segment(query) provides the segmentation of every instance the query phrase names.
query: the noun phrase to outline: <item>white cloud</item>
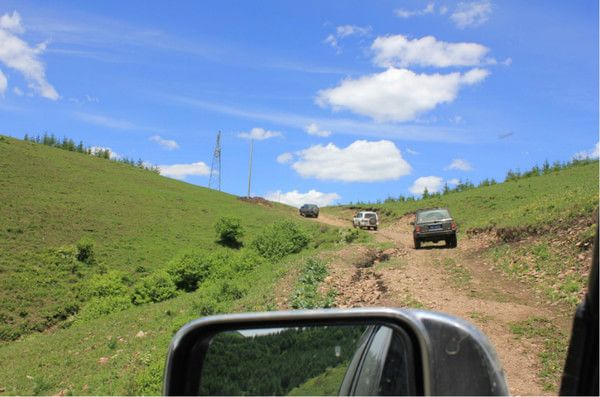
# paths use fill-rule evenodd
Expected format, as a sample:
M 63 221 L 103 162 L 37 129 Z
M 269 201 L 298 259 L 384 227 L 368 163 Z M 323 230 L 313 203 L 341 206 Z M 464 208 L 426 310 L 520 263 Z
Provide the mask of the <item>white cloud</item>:
M 467 161 L 463 159 L 453 159 L 453 161 L 445 168 L 449 170 L 454 170 L 469 171 L 473 169 L 471 164 Z
M 345 148 L 340 148 L 332 143 L 325 145 L 315 145 L 301 151 L 297 152 L 298 159 L 292 164 L 292 168 L 303 177 L 312 177 L 323 180 L 350 182 L 370 182 L 394 180 L 411 173 L 411 167 L 402 157 L 400 151 L 393 142 L 387 140 L 375 141 L 358 140 Z
M 30 47 L 26 42 L 17 36 L 25 31 L 21 23 L 20 16 L 15 10 L 12 15 L 6 14 L 0 16 L 0 62 L 22 74 L 28 82 L 30 87 L 41 96 L 53 100 L 57 100 L 59 95 L 53 86 L 46 80 L 44 64 L 40 61 L 39 56 L 45 51 L 46 47 L 45 43 L 40 44 L 34 48 Z
M 90 147 L 91 154 L 96 154 L 101 151 L 109 151 L 109 157 L 112 159 L 118 159 L 122 158 L 122 155 L 114 151 L 109 147 L 95 146 Z
M 339 46 L 337 38 L 332 34 L 329 34 L 324 41 L 324 43 L 328 44 L 335 49 L 337 53 L 341 53 L 341 47 Z
M 435 11 L 435 6 L 433 2 L 429 2 L 425 7 L 425 8 L 418 10 L 408 10 L 400 8 L 395 10 L 394 11 L 394 12 L 398 17 L 403 18 L 409 18 L 415 16 L 420 16 L 424 15 L 431 14 Z
M 576 153 L 573 157 L 573 158 L 578 160 L 589 159 L 595 159 L 599 158 L 600 150 L 600 142 L 598 142 L 595 146 L 594 148 Z
M 342 47 L 339 43 L 340 40 L 350 36 L 358 36 L 360 37 L 369 35 L 371 31 L 371 26 L 363 27 L 352 25 L 341 25 L 336 27 L 336 31 L 335 34 L 329 34 L 324 41 L 324 43 L 328 44 L 335 49 L 339 55 L 342 51 Z
M 315 123 L 311 123 L 305 127 L 305 130 L 308 134 L 323 137 L 327 137 L 331 135 L 331 131 L 327 130 L 320 129 L 318 125 Z
M 280 132 L 264 130 L 263 128 L 254 128 L 249 132 L 243 132 L 238 134 L 238 137 L 245 139 L 265 140 L 270 138 L 279 136 L 283 135 Z
M 445 182 L 449 185 L 451 185 L 455 186 L 459 184 L 460 182 L 461 181 L 457 178 L 453 178 L 448 180 Z
M 460 28 L 473 27 L 479 26 L 487 21 L 492 11 L 492 6 L 490 0 L 482 0 L 484 1 L 464 2 L 459 3 L 455 11 L 450 15 L 450 19 Z
M 410 192 L 414 194 L 422 194 L 426 188 L 429 193 L 434 193 L 439 192 L 443 185 L 443 178 L 436 176 L 427 176 L 425 177 L 420 177 L 415 180 L 413 184 L 409 189 Z
M 0 69 L 0 95 L 4 95 L 5 92 L 7 88 L 8 82 L 7 78 L 6 77 Z
M 173 140 L 171 140 L 165 139 L 158 135 L 155 135 L 149 138 L 149 139 L 154 142 L 158 143 L 159 145 L 165 149 L 170 150 L 174 150 L 179 148 L 179 146 L 177 142 Z
M 368 35 L 371 31 L 371 26 L 363 27 L 352 25 L 341 25 L 336 28 L 336 34 L 338 38 L 342 38 L 354 35 L 360 36 L 364 36 Z
M 341 199 L 341 196 L 336 193 L 324 193 L 312 189 L 305 193 L 298 192 L 298 190 L 294 190 L 289 192 L 283 193 L 279 190 L 267 193 L 265 198 L 271 201 L 280 202 L 297 208 L 305 204 L 314 204 L 320 207 L 331 205 L 337 200 Z
M 419 152 L 416 151 L 412 149 L 408 148 L 406 148 L 406 152 L 412 155 L 419 155 Z
M 452 102 L 456 97 L 460 88 L 465 85 L 472 85 L 485 79 L 489 73 L 486 69 L 473 69 L 465 73 L 455 72 L 447 74 L 418 74 L 410 70 L 390 68 L 384 72 L 355 79 L 345 79 L 339 86 L 319 91 L 315 102 L 321 106 L 330 106 L 335 111 L 342 109 L 347 109 L 359 114 L 370 117 L 379 122 L 386 121 L 407 121 L 415 118 L 418 114 L 431 110 L 440 104 Z
M 291 162 L 293 159 L 293 154 L 288 152 L 287 152 L 280 154 L 277 158 L 277 162 L 281 164 L 285 164 Z
M 210 175 L 210 169 L 206 163 L 202 162 L 195 162 L 197 163 L 185 164 L 161 165 L 158 166 L 161 175 L 169 177 L 176 179 L 183 180 L 189 176 L 206 176 Z
M 18 87 L 14 87 L 13 89 L 13 93 L 18 96 L 22 96 L 25 95 L 23 91 Z
M 376 37 L 371 47 L 375 54 L 374 63 L 383 67 L 407 67 L 412 65 L 429 67 L 472 66 L 481 64 L 484 60 L 484 56 L 488 53 L 489 49 L 481 44 L 465 42 L 453 43 L 438 41 L 434 36 L 427 36 L 412 40 L 403 35 L 393 35 L 391 36 Z

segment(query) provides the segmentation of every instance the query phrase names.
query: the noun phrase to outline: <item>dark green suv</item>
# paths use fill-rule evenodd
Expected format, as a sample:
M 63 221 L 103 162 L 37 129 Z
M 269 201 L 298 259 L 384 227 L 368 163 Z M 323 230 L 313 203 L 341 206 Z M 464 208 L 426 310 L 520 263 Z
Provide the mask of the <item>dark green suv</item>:
M 446 241 L 446 246 L 453 248 L 457 246 L 457 242 L 456 231 L 457 227 L 447 208 L 434 208 L 432 209 L 425 209 L 416 211 L 415 217 L 413 234 L 415 249 L 419 249 L 422 242 L 430 241 L 436 243 L 442 240 Z

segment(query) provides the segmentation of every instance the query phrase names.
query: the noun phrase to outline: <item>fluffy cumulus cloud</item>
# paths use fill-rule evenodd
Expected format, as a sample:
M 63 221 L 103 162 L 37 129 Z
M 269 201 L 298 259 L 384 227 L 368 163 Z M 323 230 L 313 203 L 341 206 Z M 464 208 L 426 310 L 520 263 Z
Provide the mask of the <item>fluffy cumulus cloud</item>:
M 183 180 L 189 176 L 208 176 L 210 173 L 210 169 L 206 163 L 202 162 L 197 162 L 189 164 L 184 164 L 162 165 L 158 166 L 161 175 L 166 176 L 172 178 Z
M 481 25 L 487 21 L 492 11 L 492 3 L 488 0 L 482 0 L 484 1 L 464 2 L 459 3 L 454 12 L 450 15 L 450 19 L 460 28 L 475 27 Z
M 394 12 L 398 17 L 403 18 L 408 18 L 416 16 L 420 16 L 424 15 L 433 14 L 435 10 L 435 5 L 433 2 L 429 2 L 424 8 L 415 10 L 409 10 L 401 8 L 394 10 Z
M 322 129 L 315 123 L 311 123 L 305 127 L 305 130 L 308 134 L 323 137 L 327 137 L 331 135 L 331 131 Z
M 30 88 L 35 92 L 41 96 L 53 100 L 57 100 L 59 95 L 53 86 L 47 81 L 45 73 L 45 67 L 39 58 L 46 48 L 44 43 L 40 44 L 35 47 L 30 47 L 29 44 L 19 37 L 25 30 L 21 22 L 20 16 L 16 11 L 11 14 L 5 14 L 0 17 L 0 62 L 6 66 L 17 71 L 22 74 L 27 81 Z
M 0 69 L 0 95 L 4 95 L 5 92 L 7 88 L 8 82 L 6 77 Z
M 379 122 L 388 121 L 394 121 L 398 122 L 411 120 L 421 113 L 431 110 L 440 104 L 452 102 L 456 97 L 460 88 L 466 85 L 472 85 L 482 81 L 488 76 L 488 70 L 476 68 L 465 73 L 455 72 L 447 74 L 419 74 L 407 69 L 398 69 L 393 67 L 381 73 L 366 76 L 356 79 L 347 79 L 341 82 L 339 86 L 319 91 L 317 95 L 316 101 L 321 107 L 329 106 L 335 110 L 347 109 L 355 113 L 370 117 Z
M 162 147 L 167 150 L 174 150 L 179 148 L 179 146 L 177 142 L 173 140 L 165 139 L 158 135 L 155 135 L 149 138 L 152 141 L 157 143 Z
M 298 159 L 292 164 L 292 168 L 303 177 L 310 177 L 322 180 L 350 182 L 373 182 L 397 179 L 411 172 L 411 167 L 402 157 L 400 151 L 393 142 L 387 140 L 375 141 L 358 140 L 345 148 L 341 148 L 332 143 L 312 146 L 297 153 Z
M 283 135 L 279 132 L 275 131 L 269 131 L 262 128 L 254 128 L 249 132 L 243 132 L 238 134 L 238 137 L 245 139 L 264 140 Z
M 446 167 L 446 169 L 451 170 L 470 171 L 473 169 L 471 164 L 467 161 L 463 159 L 453 159 L 451 163 Z
M 312 189 L 307 192 L 302 193 L 295 190 L 288 192 L 281 192 L 280 190 L 267 193 L 266 198 L 268 200 L 283 203 L 291 206 L 298 207 L 302 206 L 304 204 L 314 204 L 321 207 L 330 205 L 341 199 L 341 196 L 336 193 L 324 193 Z
M 276 159 L 278 163 L 282 164 L 286 164 L 292 161 L 293 159 L 293 154 L 288 152 L 287 152 L 280 154 Z
M 377 37 L 372 44 L 371 48 L 374 53 L 374 61 L 378 66 L 387 67 L 407 67 L 412 65 L 428 67 L 472 66 L 481 64 L 489 49 L 481 44 L 464 42 L 454 43 L 439 41 L 434 36 L 427 36 L 420 38 L 410 39 L 403 35 L 393 35 L 389 36 Z
M 598 142 L 595 146 L 595 147 L 589 150 L 585 150 L 577 153 L 573 156 L 573 158 L 578 160 L 589 159 L 595 159 L 599 158 L 600 150 L 600 142 Z
M 434 193 L 440 191 L 443 186 L 443 178 L 436 176 L 426 176 L 424 177 L 420 177 L 415 180 L 413 184 L 408 190 L 413 194 L 422 194 L 426 188 L 429 193 Z

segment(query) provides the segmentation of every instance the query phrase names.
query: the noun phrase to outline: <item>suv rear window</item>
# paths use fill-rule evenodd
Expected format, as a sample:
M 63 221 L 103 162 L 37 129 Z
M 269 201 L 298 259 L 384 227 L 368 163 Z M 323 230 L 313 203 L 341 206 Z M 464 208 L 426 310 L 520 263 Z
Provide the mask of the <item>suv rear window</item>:
M 425 211 L 417 213 L 417 222 L 429 222 L 452 218 L 449 213 L 446 209 L 435 210 Z
M 368 219 L 376 217 L 376 214 L 374 213 L 368 213 L 364 214 L 365 219 L 366 218 L 370 218 Z

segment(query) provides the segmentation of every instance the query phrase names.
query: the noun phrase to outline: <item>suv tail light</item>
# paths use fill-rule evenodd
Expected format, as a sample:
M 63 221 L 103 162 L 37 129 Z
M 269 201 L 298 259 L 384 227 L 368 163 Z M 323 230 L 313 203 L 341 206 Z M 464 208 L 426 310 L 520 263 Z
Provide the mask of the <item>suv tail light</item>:
M 415 229 L 416 232 L 420 232 L 421 231 L 421 227 L 420 226 L 416 226 Z
M 451 228 L 452 230 L 456 230 L 456 223 L 452 222 L 451 224 Z

